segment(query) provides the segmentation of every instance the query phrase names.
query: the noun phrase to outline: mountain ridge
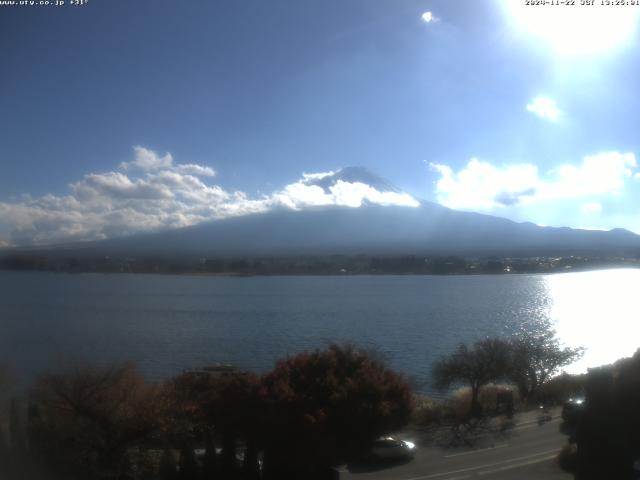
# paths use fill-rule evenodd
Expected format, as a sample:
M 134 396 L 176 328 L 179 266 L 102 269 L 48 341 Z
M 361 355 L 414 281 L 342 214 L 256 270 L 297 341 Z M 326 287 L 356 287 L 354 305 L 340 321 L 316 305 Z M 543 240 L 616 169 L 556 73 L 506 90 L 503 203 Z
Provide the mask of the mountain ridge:
M 626 255 L 640 252 L 640 236 L 623 229 L 608 231 L 574 229 L 567 227 L 541 227 L 529 222 L 518 223 L 504 218 L 470 212 L 460 212 L 438 205 L 423 202 L 418 208 L 368 205 L 358 208 L 338 207 L 309 209 L 300 211 L 280 210 L 212 221 L 190 227 L 72 245 L 30 249 L 31 251 L 50 252 L 75 251 L 84 255 L 178 256 L 226 256 L 376 254 L 393 255 L 397 254 L 454 255 L 542 256 L 576 254 L 591 254 Z
M 422 200 L 416 207 L 376 204 L 365 200 L 360 207 L 330 205 L 293 209 L 281 207 L 265 212 L 214 220 L 187 227 L 97 241 L 12 250 L 50 254 L 73 253 L 80 255 L 160 256 L 248 256 L 275 255 L 390 254 L 460 255 L 469 256 L 487 255 L 528 257 L 573 254 L 634 256 L 640 254 L 640 236 L 621 228 L 605 231 L 542 226 L 527 222 L 518 223 L 505 218 L 479 213 L 454 210 L 438 204 Z M 340 182 L 363 183 L 379 192 L 403 193 L 389 182 L 363 167 L 347 167 L 336 172 L 306 176 L 306 185 L 317 186 L 327 191 Z

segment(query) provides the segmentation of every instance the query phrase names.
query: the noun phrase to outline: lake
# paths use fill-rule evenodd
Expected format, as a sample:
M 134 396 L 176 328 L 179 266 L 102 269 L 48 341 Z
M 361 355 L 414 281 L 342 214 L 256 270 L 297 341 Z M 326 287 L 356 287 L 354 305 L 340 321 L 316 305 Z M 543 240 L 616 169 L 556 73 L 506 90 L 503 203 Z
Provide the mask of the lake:
M 620 269 L 547 275 L 441 276 L 375 276 L 229 277 L 122 274 L 67 274 L 0 271 L 0 361 L 27 378 L 41 371 L 54 369 L 69 361 L 85 361 L 100 365 L 127 360 L 135 361 L 146 376 L 157 380 L 186 369 L 221 362 L 260 372 L 269 369 L 278 358 L 337 342 L 350 342 L 385 353 L 393 367 L 414 378 L 420 391 L 429 392 L 429 370 L 434 359 L 451 351 L 460 341 L 470 341 L 489 335 L 503 335 L 536 322 L 551 320 L 567 345 L 588 347 L 584 358 L 569 369 L 575 373 L 632 354 L 640 345 L 636 294 L 640 279 L 640 270 Z

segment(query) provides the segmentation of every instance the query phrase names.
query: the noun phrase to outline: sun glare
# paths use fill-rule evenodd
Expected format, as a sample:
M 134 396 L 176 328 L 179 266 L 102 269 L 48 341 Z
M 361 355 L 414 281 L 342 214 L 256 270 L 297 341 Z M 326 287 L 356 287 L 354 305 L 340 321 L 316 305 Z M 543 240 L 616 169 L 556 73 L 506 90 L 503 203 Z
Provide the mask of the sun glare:
M 431 23 L 434 19 L 432 12 L 428 11 L 427 11 L 423 13 L 421 17 L 424 22 L 427 23 Z
M 609 364 L 622 357 L 631 356 L 638 348 L 640 329 L 637 322 L 636 287 L 640 278 L 640 271 L 633 269 L 626 270 L 608 270 L 552 275 L 544 277 L 552 302 L 551 317 L 556 323 L 557 332 L 562 341 L 571 346 L 582 346 L 587 348 L 584 358 L 569 369 L 572 373 L 582 373 L 589 367 Z
M 542 42 L 546 48 L 550 48 L 554 53 L 565 56 L 593 55 L 602 54 L 630 43 L 633 39 L 639 18 L 640 8 L 625 8 L 614 5 L 602 5 L 599 0 L 592 5 L 558 6 L 545 5 L 539 6 L 526 5 L 526 2 L 519 0 L 502 0 L 514 29 L 519 33 L 525 33 Z

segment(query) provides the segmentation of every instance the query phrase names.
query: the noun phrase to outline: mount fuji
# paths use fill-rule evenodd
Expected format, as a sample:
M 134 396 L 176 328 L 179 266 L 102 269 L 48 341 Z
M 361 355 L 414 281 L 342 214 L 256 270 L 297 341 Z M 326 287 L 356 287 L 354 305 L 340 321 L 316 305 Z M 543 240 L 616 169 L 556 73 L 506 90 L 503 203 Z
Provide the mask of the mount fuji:
M 280 206 L 266 212 L 215 220 L 185 228 L 57 247 L 67 252 L 71 249 L 83 254 L 146 256 L 180 255 L 219 256 L 370 254 L 483 255 L 515 256 L 586 255 L 637 255 L 640 251 L 640 236 L 623 229 L 600 231 L 538 226 L 530 222 L 520 223 L 490 215 L 453 210 L 432 202 L 416 200 L 412 207 L 368 201 L 365 197 L 358 208 L 334 204 L 293 209 Z M 339 184 L 361 184 L 381 194 L 392 194 L 412 199 L 386 180 L 361 167 L 349 167 L 334 173 L 307 177 L 306 185 L 319 187 L 327 195 Z

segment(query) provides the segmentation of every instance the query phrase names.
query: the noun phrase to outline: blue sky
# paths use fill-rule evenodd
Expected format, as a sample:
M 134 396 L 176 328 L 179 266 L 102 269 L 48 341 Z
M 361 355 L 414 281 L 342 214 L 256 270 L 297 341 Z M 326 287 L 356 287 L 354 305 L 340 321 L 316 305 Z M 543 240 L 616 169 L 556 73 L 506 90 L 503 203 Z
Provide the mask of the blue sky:
M 524 0 L 433 0 L 261 1 L 91 0 L 83 7 L 0 7 L 0 40 L 5 47 L 0 62 L 0 246 L 101 238 L 162 227 L 178 227 L 210 219 L 283 207 L 292 208 L 333 204 L 357 206 L 365 202 L 413 205 L 416 198 L 539 224 L 594 228 L 624 227 L 640 233 L 639 121 L 640 35 L 637 28 L 640 7 L 524 7 Z M 351 165 L 366 166 L 408 193 L 396 197 L 355 184 L 342 184 L 337 191 L 320 193 L 303 174 L 330 172 Z

